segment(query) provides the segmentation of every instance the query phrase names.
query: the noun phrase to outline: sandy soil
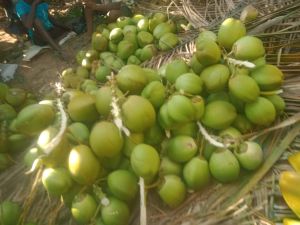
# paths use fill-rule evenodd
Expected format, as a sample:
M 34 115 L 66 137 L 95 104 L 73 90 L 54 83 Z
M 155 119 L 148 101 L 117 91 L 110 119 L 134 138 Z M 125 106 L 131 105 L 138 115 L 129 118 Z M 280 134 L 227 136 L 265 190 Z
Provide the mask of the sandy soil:
M 19 65 L 14 79 L 8 82 L 9 85 L 13 87 L 21 87 L 39 96 L 48 94 L 52 91 L 54 83 L 59 81 L 59 75 L 66 67 L 76 67 L 75 58 L 77 51 L 84 48 L 88 48 L 88 46 L 84 46 L 84 34 L 76 37 L 70 40 L 63 45 L 62 48 L 69 57 L 69 62 L 65 61 L 60 57 L 51 49 L 44 49 L 29 62 L 23 61 L 22 58 L 23 51 L 28 43 L 26 43 L 11 36 L 4 31 L 5 26 L 7 26 L 7 22 L 4 17 L 4 14 L 0 7 L 0 63 L 4 62 L 9 63 L 15 63 Z

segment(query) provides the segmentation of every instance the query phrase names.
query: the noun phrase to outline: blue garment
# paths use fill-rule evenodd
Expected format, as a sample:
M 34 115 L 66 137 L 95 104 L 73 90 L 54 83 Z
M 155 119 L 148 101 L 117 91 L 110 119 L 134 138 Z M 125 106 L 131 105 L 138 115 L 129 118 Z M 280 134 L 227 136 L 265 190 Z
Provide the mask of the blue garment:
M 53 28 L 53 25 L 50 21 L 48 15 L 48 4 L 44 2 L 41 3 L 36 6 L 35 18 L 36 18 L 40 20 L 46 30 Z M 16 5 L 16 12 L 19 18 L 30 13 L 31 9 L 31 5 L 27 3 L 23 0 L 18 0 L 17 4 Z M 33 35 L 34 29 L 32 28 L 28 30 L 28 33 L 29 37 L 33 39 Z

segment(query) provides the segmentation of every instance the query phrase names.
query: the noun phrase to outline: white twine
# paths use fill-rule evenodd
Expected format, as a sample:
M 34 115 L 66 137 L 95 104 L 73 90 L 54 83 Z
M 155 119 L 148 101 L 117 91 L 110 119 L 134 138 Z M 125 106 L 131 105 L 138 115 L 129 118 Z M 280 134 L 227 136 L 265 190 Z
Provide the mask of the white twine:
M 147 225 L 147 216 L 146 205 L 145 188 L 144 180 L 141 176 L 139 179 L 140 193 L 140 225 Z
M 202 125 L 200 122 L 197 122 L 197 123 L 199 130 L 205 139 L 211 144 L 219 148 L 226 148 L 230 146 L 230 144 L 225 144 L 216 140 L 213 136 L 210 135 Z

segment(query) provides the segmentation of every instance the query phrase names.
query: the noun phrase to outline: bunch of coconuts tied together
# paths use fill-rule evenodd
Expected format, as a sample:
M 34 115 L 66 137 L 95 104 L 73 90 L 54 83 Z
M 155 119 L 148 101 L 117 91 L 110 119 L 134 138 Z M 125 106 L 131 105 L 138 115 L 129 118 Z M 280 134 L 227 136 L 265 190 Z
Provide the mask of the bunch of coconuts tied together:
M 185 18 L 170 18 L 166 14 L 157 12 L 151 15 L 146 16 L 138 14 L 131 17 L 119 17 L 116 22 L 108 24 L 99 24 L 92 36 L 91 45 L 88 50 L 80 50 L 75 57 L 79 65 L 75 70 L 71 68 L 64 71 L 62 75 L 64 86 L 73 88 L 77 88 L 81 81 L 89 77 L 90 71 L 98 82 L 106 82 L 108 75 L 119 70 L 125 65 L 139 65 L 157 55 L 159 52 L 171 50 L 180 43 L 180 39 L 177 33 L 184 32 L 192 27 Z
M 220 26 L 218 34 L 208 31 L 202 31 L 196 41 L 196 51 L 188 62 L 182 59 L 174 59 L 157 70 L 134 65 L 125 65 L 116 73 L 106 77 L 106 81 L 98 82 L 91 68 L 87 69 L 87 78 L 81 80 L 75 89 L 67 85 L 61 100 L 65 103 L 69 120 L 59 144 L 49 153 L 45 147 L 61 129 L 62 113 L 56 116 L 57 123 L 48 127 L 41 133 L 36 147 L 40 153 L 34 155 L 30 150 L 26 156 L 32 162 L 37 156 L 45 167 L 41 181 L 51 197 L 61 196 L 66 206 L 70 208 L 72 215 L 78 224 L 124 225 L 129 223 L 130 212 L 138 194 L 139 181 L 155 191 L 162 201 L 171 208 L 179 206 L 185 199 L 189 191 L 200 191 L 214 181 L 226 183 L 238 180 L 241 170 L 255 171 L 263 161 L 263 151 L 259 144 L 252 141 L 243 140 L 242 135 L 271 125 L 284 110 L 284 100 L 277 94 L 283 80 L 283 74 L 277 67 L 266 63 L 264 46 L 261 40 L 252 36 L 247 36 L 245 26 L 240 20 L 228 18 Z M 37 126 L 31 122 L 31 127 Z

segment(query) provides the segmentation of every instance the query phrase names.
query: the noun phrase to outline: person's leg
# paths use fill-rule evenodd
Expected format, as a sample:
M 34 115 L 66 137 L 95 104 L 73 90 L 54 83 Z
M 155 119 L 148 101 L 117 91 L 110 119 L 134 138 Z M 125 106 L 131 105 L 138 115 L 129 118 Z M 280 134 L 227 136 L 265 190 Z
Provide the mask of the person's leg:
M 90 36 L 92 35 L 93 31 L 93 14 L 94 10 L 89 7 L 85 6 L 84 9 L 85 18 L 86 22 L 87 30 L 87 35 Z
M 43 25 L 40 20 L 36 19 L 34 21 L 34 30 L 35 28 L 34 36 L 34 40 L 33 41 L 37 44 L 42 45 L 47 43 L 48 44 L 53 48 L 58 51 L 60 52 L 60 48 L 58 45 L 51 36 L 48 32 L 43 26 Z

